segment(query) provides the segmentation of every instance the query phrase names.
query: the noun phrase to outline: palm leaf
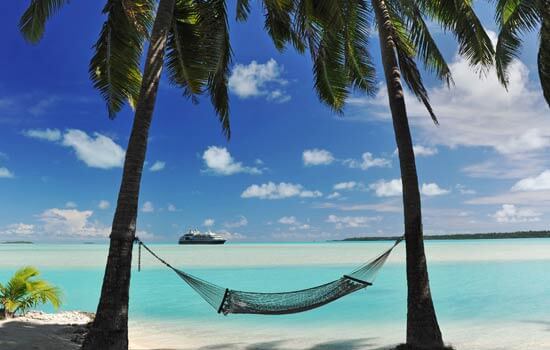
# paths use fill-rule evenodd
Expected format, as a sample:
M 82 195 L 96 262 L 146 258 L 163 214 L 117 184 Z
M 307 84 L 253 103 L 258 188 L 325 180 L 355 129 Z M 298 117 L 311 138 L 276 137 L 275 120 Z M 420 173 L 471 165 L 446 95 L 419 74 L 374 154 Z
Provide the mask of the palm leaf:
M 493 64 L 494 49 L 491 41 L 478 17 L 476 15 L 472 7 L 472 0 L 418 0 L 417 3 L 421 11 L 425 13 L 430 18 L 436 21 L 442 25 L 443 29 L 450 31 L 457 39 L 459 46 L 459 53 L 468 59 L 469 63 L 473 66 L 479 67 L 483 71 Z
M 138 99 L 141 84 L 140 59 L 142 55 L 144 40 L 148 37 L 148 33 L 152 24 L 155 5 L 155 0 L 109 0 L 104 8 L 103 13 L 107 14 L 107 18 L 102 27 L 99 38 L 94 47 L 95 51 L 89 66 L 89 74 L 94 86 L 100 93 L 106 102 L 110 118 L 114 118 L 116 114 L 128 99 L 132 107 Z
M 45 31 L 45 25 L 48 19 L 58 11 L 69 0 L 31 0 L 30 4 L 20 19 L 19 28 L 25 39 L 26 40 L 31 43 L 38 43 L 42 38 Z
M 410 40 L 406 26 L 403 20 L 392 6 L 387 6 L 388 12 L 390 17 L 392 33 L 392 38 L 394 39 L 395 49 L 399 64 L 401 75 L 408 87 L 414 94 L 418 100 L 422 102 L 430 115 L 435 124 L 439 124 L 437 118 L 429 101 L 428 92 L 424 86 L 420 72 L 414 59 L 416 53 L 414 43 Z
M 543 91 L 544 96 L 548 105 L 550 106 L 550 6 L 543 9 L 542 16 L 542 24 L 540 34 L 540 45 L 538 55 L 538 71 L 541 84 Z
M 512 60 L 517 57 L 522 42 L 519 36 L 523 33 L 535 29 L 539 21 L 539 16 L 538 12 L 540 3 L 539 0 L 502 0 L 497 3 L 496 10 L 496 18 L 500 25 L 500 30 L 496 50 L 495 58 L 497 75 L 502 84 L 506 87 L 508 83 L 508 76 L 507 69 Z
M 239 21 L 243 22 L 247 20 L 250 12 L 250 1 L 248 0 L 237 0 L 236 13 L 236 20 Z

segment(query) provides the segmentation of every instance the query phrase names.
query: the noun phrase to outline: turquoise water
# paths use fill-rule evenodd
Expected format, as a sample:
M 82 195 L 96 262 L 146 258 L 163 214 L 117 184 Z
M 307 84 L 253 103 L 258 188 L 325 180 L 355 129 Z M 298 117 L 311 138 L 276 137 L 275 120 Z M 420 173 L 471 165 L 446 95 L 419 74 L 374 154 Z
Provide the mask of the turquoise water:
M 484 322 L 488 320 L 508 321 L 547 320 L 550 307 L 550 240 L 535 240 L 469 241 L 430 242 L 427 245 L 432 293 L 440 322 Z M 133 271 L 131 290 L 130 315 L 132 320 L 176 321 L 215 324 L 278 326 L 282 327 L 357 324 L 403 323 L 406 315 L 406 288 L 402 246 L 380 273 L 374 285 L 316 310 L 300 314 L 280 316 L 238 315 L 220 316 L 173 272 L 144 257 L 142 272 Z M 185 255 L 182 259 L 195 260 L 186 270 L 196 275 L 220 285 L 234 289 L 257 291 L 282 291 L 306 288 L 335 279 L 387 247 L 389 242 L 376 243 L 339 243 L 288 245 L 271 244 L 243 245 L 229 245 L 217 248 L 197 248 L 191 249 L 165 245 L 153 245 L 154 249 L 178 262 L 177 254 Z M 101 245 L 51 245 L 9 246 L 0 246 L 0 280 L 6 280 L 14 270 L 13 261 L 27 262 L 40 268 L 44 277 L 62 288 L 65 295 L 64 310 L 95 311 L 100 290 L 107 246 Z M 224 257 L 232 262 L 226 264 Z

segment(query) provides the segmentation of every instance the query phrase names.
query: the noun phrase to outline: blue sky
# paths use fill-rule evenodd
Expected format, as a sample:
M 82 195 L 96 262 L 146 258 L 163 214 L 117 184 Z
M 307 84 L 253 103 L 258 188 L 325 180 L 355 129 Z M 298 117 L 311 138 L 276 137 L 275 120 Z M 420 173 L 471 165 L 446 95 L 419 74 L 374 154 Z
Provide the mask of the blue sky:
M 181 92 L 163 80 L 153 122 L 140 200 L 139 235 L 151 240 L 172 241 L 189 228 L 211 229 L 238 241 L 315 241 L 361 235 L 394 235 L 403 232 L 398 162 L 383 82 L 377 96 L 371 99 L 358 94 L 349 99 L 344 116 L 337 116 L 318 101 L 313 89 L 310 59 L 289 49 L 280 54 L 263 31 L 261 13 L 256 6 L 248 23 L 230 22 L 234 57 L 230 81 L 231 99 L 232 141 L 226 142 L 206 97 L 196 106 L 181 96 Z M 87 66 L 102 22 L 101 2 L 73 1 L 49 22 L 44 40 L 34 47 L 24 42 L 17 30 L 17 21 L 27 1 L 7 3 L 0 15 L 5 50 L 0 62 L 0 240 L 27 239 L 38 241 L 98 241 L 108 236 L 121 175 L 121 166 L 133 116 L 130 109 L 123 110 L 115 120 L 108 120 L 105 105 L 88 80 Z M 550 222 L 550 166 L 547 155 L 550 145 L 550 112 L 543 102 L 536 72 L 537 35 L 528 35 L 521 58 L 511 66 L 511 86 L 508 92 L 499 86 L 492 70 L 482 81 L 456 53 L 456 41 L 433 25 L 435 36 L 451 66 L 456 85 L 450 90 L 426 74 L 432 104 L 442 126 L 435 127 L 421 105 L 409 96 L 407 101 L 417 153 L 417 163 L 423 196 L 425 233 L 481 232 L 538 229 L 547 229 Z M 477 3 L 477 9 L 487 30 L 496 30 L 489 4 Z M 369 46 L 379 64 L 378 40 L 373 37 Z

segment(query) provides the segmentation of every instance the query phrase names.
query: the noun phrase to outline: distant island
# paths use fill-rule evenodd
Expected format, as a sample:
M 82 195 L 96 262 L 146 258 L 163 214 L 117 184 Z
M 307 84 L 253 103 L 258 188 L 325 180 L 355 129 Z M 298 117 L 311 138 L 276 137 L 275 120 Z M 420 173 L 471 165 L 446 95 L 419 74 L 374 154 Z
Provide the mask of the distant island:
M 503 232 L 485 233 L 463 234 L 453 234 L 431 235 L 424 235 L 424 240 L 464 240 L 487 239 L 510 239 L 533 238 L 550 238 L 550 231 L 520 231 L 516 232 Z M 374 237 L 352 237 L 333 241 L 380 241 L 395 240 L 399 238 L 399 236 L 378 237 Z
M 33 242 L 29 241 L 3 241 L 5 242 L 1 242 L 1 244 L 33 244 Z

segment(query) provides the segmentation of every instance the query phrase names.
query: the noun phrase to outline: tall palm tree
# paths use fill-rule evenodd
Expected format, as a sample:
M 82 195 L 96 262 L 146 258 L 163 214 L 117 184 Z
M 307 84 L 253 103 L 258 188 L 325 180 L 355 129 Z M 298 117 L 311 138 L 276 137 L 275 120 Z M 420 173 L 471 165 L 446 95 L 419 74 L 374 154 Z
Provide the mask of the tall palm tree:
M 550 107 L 550 0 L 498 0 L 496 3 L 496 18 L 500 28 L 495 56 L 497 75 L 502 84 L 506 87 L 508 86 L 508 68 L 513 59 L 518 55 L 522 43 L 521 34 L 534 30 L 540 25 L 539 38 L 538 65 L 538 73 L 544 96 L 547 103 Z
M 126 153 L 121 184 L 111 231 L 109 251 L 100 300 L 94 322 L 83 346 L 84 349 L 126 349 L 128 345 L 127 330 L 129 289 L 133 242 L 135 237 L 141 176 L 146 154 L 147 142 L 162 69 L 166 67 L 170 82 L 183 90 L 183 94 L 195 100 L 197 95 L 207 92 L 220 120 L 224 134 L 229 138 L 230 133 L 227 83 L 227 76 L 231 55 L 224 0 L 193 1 L 183 0 L 160 0 L 157 7 L 155 0 L 108 0 L 103 11 L 107 18 L 101 30 L 89 68 L 90 78 L 107 103 L 109 115 L 112 119 L 127 100 L 135 107 L 134 121 Z M 64 0 L 31 0 L 30 5 L 21 18 L 20 25 L 21 32 L 29 42 L 34 43 L 42 38 L 46 21 L 68 1 Z M 142 76 L 139 69 L 144 43 L 148 38 L 149 46 Z
M 389 103 L 399 156 L 403 193 L 408 295 L 407 314 L 407 344 L 419 348 L 443 348 L 443 341 L 431 295 L 423 239 L 421 201 L 412 140 L 406 109 L 402 78 L 413 93 L 425 106 L 433 121 L 437 124 L 437 119 L 429 101 L 416 60 L 420 60 L 428 71 L 435 73 L 436 77 L 450 85 L 452 81 L 450 69 L 431 35 L 426 18 L 438 23 L 443 29 L 454 34 L 459 44 L 459 53 L 466 57 L 472 65 L 483 69 L 492 64 L 494 51 L 490 40 L 473 10 L 470 0 L 338 0 L 331 1 L 308 0 L 282 1 L 290 8 L 291 15 L 277 20 L 266 18 L 266 27 L 272 36 L 277 47 L 282 47 L 287 43 L 292 43 L 299 51 L 308 48 L 312 57 L 315 86 L 320 99 L 339 111 L 345 102 L 350 86 L 371 94 L 375 92 L 374 69 L 367 45 L 369 30 L 373 25 L 377 26 Z M 248 0 L 239 0 L 239 19 L 245 20 L 249 9 Z

